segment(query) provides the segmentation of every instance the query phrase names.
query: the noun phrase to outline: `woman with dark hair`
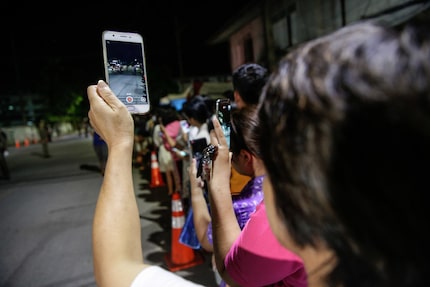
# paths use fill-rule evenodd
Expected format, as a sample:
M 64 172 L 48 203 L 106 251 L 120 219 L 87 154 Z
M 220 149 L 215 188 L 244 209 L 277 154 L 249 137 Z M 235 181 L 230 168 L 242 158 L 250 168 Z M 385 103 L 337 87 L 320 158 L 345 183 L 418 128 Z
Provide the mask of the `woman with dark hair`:
M 343 286 L 347 287 L 392 286 L 406 287 L 430 286 L 428 271 L 430 233 L 428 227 L 429 210 L 427 196 L 429 189 L 427 165 L 430 161 L 430 37 L 428 25 L 412 25 L 396 30 L 370 23 L 358 23 L 306 44 L 286 56 L 272 75 L 263 93 L 259 109 L 262 155 L 268 174 L 264 189 L 268 216 L 273 230 L 282 244 L 302 257 L 308 273 L 310 286 Z
M 183 105 L 182 111 L 190 125 L 190 129 L 189 131 L 187 140 L 193 140 L 199 138 L 205 138 L 208 145 L 210 141 L 208 123 L 210 118 L 213 113 L 211 108 L 209 99 L 201 95 L 196 95 Z
M 266 171 L 259 155 L 258 140 L 259 136 L 256 132 L 258 125 L 256 114 L 256 105 L 241 108 L 232 112 L 231 119 L 230 149 L 227 148 L 226 139 L 220 130 L 218 121 L 214 124 L 218 142 L 216 146 L 217 150 L 213 156 L 213 167 L 208 186 L 211 211 L 211 220 L 208 225 L 206 237 L 213 246 L 214 256 L 217 270 L 223 279 L 231 286 L 286 286 L 305 287 L 307 282 L 303 263 L 299 257 L 280 245 L 270 228 L 265 211 L 262 189 Z M 239 173 L 251 177 L 248 182 L 238 195 L 230 195 L 229 180 L 232 165 Z M 201 196 L 201 192 L 195 196 Z

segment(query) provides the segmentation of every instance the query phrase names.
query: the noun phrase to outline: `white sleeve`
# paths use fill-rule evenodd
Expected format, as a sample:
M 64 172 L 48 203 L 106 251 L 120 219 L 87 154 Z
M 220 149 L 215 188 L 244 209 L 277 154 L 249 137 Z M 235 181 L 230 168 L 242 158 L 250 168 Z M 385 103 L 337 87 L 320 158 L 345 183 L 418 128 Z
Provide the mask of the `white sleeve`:
M 172 272 L 166 270 L 158 266 L 151 266 L 142 270 L 136 277 L 132 283 L 130 287 L 141 287 L 145 286 L 158 287 L 203 287 L 203 285 L 196 284 L 181 277 Z

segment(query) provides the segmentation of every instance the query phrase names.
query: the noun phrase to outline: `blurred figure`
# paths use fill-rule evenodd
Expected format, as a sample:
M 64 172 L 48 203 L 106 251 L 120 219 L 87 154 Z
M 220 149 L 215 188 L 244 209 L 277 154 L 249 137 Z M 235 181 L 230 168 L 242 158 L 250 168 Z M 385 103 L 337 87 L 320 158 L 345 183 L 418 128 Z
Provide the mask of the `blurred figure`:
M 184 211 L 187 213 L 186 220 L 181 232 L 180 241 L 183 244 L 195 249 L 199 249 L 201 246 L 195 230 L 194 221 L 194 213 L 191 202 L 191 182 L 189 173 L 190 159 L 196 155 L 196 143 L 204 148 L 208 145 L 210 140 L 208 124 L 210 118 L 212 114 L 210 100 L 204 96 L 200 95 L 196 95 L 186 102 L 184 104 L 182 110 L 185 120 L 181 120 L 182 132 L 181 137 L 185 147 L 180 151 L 183 152 L 182 163 L 182 179 Z
M 264 67 L 256 63 L 245 63 L 234 70 L 232 76 L 232 82 L 234 90 L 233 95 L 234 101 L 238 109 L 251 105 L 257 105 L 259 101 L 262 90 L 267 81 L 269 75 L 268 70 Z
M 93 147 L 97 157 L 101 174 L 104 176 L 107 161 L 108 157 L 108 148 L 106 143 L 95 130 L 92 133 L 93 139 L 92 144 L 93 142 Z
M 4 179 L 10 179 L 10 173 L 6 158 L 8 154 L 8 138 L 6 133 L 0 126 L 0 168 Z
M 139 168 L 142 173 L 146 168 L 150 166 L 150 151 L 154 150 L 153 141 L 153 126 L 149 125 L 148 126 L 148 122 L 152 122 L 151 118 L 147 115 L 134 115 L 135 129 L 135 134 L 134 157 L 134 166 Z
M 163 143 L 161 135 L 160 124 L 157 123 L 154 127 L 153 132 L 153 138 L 154 148 L 158 150 L 157 156 L 159 167 L 160 172 L 164 174 L 166 178 L 166 182 L 168 191 L 168 195 L 171 195 L 177 188 L 175 187 L 174 174 L 175 164 L 173 158 L 173 156 L 171 152 L 167 150 Z
M 154 129 L 154 142 L 158 142 L 159 140 L 157 136 L 161 138 L 161 144 L 166 151 L 171 154 L 168 156 L 163 153 L 164 159 L 158 159 L 160 161 L 165 159 L 166 167 L 166 179 L 168 187 L 168 195 L 172 195 L 175 192 L 181 192 L 181 185 L 182 159 L 177 156 L 177 155 L 172 149 L 177 147 L 177 143 L 176 139 L 180 136 L 181 130 L 179 116 L 174 108 L 160 108 L 157 112 L 158 122 Z
M 84 117 L 82 121 L 82 128 L 84 131 L 84 135 L 86 139 L 89 135 L 90 125 L 88 117 Z
M 188 101 L 184 103 L 182 111 L 188 124 L 188 128 L 182 130 L 182 139 L 185 144 L 184 150 L 186 155 L 183 159 L 183 187 L 187 190 L 183 190 L 184 198 L 189 198 L 190 190 L 190 183 L 188 170 L 190 165 L 190 157 L 192 154 L 191 144 L 193 141 L 204 140 L 206 146 L 210 143 L 210 139 L 208 123 L 212 114 L 209 99 L 201 95 L 194 96 Z
M 41 119 L 39 122 L 38 126 L 38 130 L 40 138 L 40 142 L 42 146 L 42 155 L 44 158 L 48 158 L 51 156 L 49 152 L 49 148 L 48 145 L 50 141 L 50 137 L 49 133 L 50 133 L 48 124 L 47 123 L 44 119 Z

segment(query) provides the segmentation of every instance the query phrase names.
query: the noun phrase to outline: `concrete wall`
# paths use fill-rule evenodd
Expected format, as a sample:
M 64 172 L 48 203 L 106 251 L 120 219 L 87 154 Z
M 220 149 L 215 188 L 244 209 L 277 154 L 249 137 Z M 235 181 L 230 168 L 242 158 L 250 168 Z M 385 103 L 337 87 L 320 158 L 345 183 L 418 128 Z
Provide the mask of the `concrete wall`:
M 18 142 L 21 146 L 25 145 L 26 140 L 30 144 L 39 143 L 40 138 L 37 127 L 33 126 L 16 126 L 12 127 L 4 127 L 2 128 L 6 133 L 8 137 L 8 146 L 15 146 Z M 52 138 L 54 139 L 64 135 L 75 133 L 77 132 L 73 127 L 71 123 L 61 123 L 56 126 L 57 127 L 52 129 Z

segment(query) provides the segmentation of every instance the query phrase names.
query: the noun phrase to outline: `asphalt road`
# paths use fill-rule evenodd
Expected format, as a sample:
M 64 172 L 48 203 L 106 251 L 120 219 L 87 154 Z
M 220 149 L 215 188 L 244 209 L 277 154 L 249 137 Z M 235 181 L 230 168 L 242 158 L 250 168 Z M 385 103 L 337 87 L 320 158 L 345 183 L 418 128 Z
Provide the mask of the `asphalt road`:
M 76 135 L 72 135 L 55 139 L 49 145 L 51 158 L 43 158 L 41 144 L 9 148 L 10 154 L 7 159 L 11 173 L 11 180 L 0 179 L 0 286 L 13 287 L 96 286 L 93 274 L 91 239 L 92 220 L 99 189 L 103 178 L 97 169 L 97 160 L 92 147 L 91 138 L 80 137 Z M 150 168 L 142 173 L 137 168 L 133 168 L 136 197 L 140 211 L 142 227 L 142 245 L 146 262 L 166 267 L 166 258 L 169 254 L 171 246 L 171 236 L 170 227 L 171 221 L 170 200 L 164 187 L 159 187 L 151 190 L 148 186 L 150 179 Z M 181 269 L 175 273 L 206 286 L 216 286 L 208 254 L 203 253 L 204 262 L 194 267 Z

